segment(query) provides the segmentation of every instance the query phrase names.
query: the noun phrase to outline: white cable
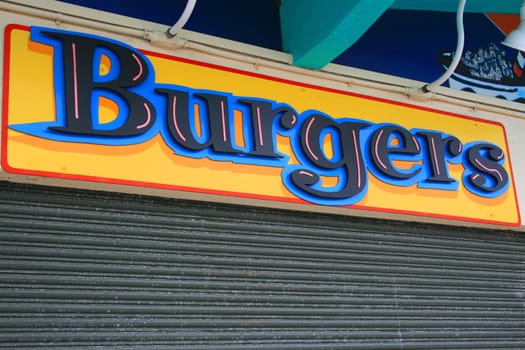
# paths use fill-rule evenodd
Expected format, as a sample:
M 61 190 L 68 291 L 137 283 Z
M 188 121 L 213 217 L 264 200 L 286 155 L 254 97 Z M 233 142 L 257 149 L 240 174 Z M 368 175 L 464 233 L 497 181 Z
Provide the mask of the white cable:
M 454 56 L 448 68 L 442 76 L 433 82 L 422 87 L 423 92 L 429 92 L 436 87 L 444 83 L 453 73 L 457 67 L 461 59 L 463 53 L 464 41 L 464 35 L 463 16 L 466 0 L 460 0 L 459 3 L 456 17 L 457 33 L 458 39 L 456 48 Z
M 188 0 L 182 14 L 175 24 L 169 28 L 166 34 L 170 37 L 174 37 L 177 33 L 186 23 L 189 19 L 192 13 L 194 8 L 197 1 L 198 0 Z

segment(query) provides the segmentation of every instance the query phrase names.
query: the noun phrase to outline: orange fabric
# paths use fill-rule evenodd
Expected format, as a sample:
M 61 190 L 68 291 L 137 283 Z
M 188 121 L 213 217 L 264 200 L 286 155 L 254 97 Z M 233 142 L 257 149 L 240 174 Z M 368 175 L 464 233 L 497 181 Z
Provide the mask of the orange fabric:
M 518 26 L 520 22 L 520 16 L 517 14 L 486 14 L 489 19 L 497 26 L 498 26 L 504 34 L 508 34 Z

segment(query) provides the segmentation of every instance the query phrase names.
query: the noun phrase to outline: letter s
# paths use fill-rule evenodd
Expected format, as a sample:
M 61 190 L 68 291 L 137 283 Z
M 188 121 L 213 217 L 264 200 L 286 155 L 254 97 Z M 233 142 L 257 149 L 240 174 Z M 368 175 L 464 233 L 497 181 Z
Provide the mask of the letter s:
M 467 149 L 465 163 L 466 168 L 463 174 L 463 181 L 466 188 L 471 192 L 482 197 L 495 198 L 501 195 L 507 190 L 509 183 L 509 176 L 503 166 L 505 156 L 503 150 L 497 146 L 489 143 L 475 143 L 467 145 Z

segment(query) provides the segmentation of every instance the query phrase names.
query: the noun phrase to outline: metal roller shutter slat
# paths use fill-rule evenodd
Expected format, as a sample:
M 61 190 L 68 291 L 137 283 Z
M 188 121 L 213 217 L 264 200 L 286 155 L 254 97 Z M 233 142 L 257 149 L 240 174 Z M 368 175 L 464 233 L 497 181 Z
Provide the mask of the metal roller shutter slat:
M 118 349 L 236 350 L 241 349 L 525 349 L 525 234 L 421 224 L 409 224 L 324 215 L 221 205 L 166 199 L 0 183 L 0 348 L 7 349 L 92 349 L 98 347 Z

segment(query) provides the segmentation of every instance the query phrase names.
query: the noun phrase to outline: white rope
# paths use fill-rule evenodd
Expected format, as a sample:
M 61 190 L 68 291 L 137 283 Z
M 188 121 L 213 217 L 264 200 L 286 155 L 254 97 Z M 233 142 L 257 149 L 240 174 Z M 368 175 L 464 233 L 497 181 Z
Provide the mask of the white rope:
M 174 37 L 177 33 L 186 23 L 189 19 L 192 13 L 194 8 L 197 1 L 198 0 L 188 0 L 185 7 L 183 12 L 180 17 L 174 25 L 168 29 L 167 34 L 170 37 Z
M 466 0 L 460 0 L 459 3 L 456 17 L 457 33 L 458 39 L 456 48 L 454 56 L 448 68 L 442 76 L 433 82 L 422 87 L 423 92 L 429 92 L 436 87 L 442 84 L 450 77 L 457 67 L 461 59 L 463 53 L 464 41 L 464 35 L 463 16 Z

